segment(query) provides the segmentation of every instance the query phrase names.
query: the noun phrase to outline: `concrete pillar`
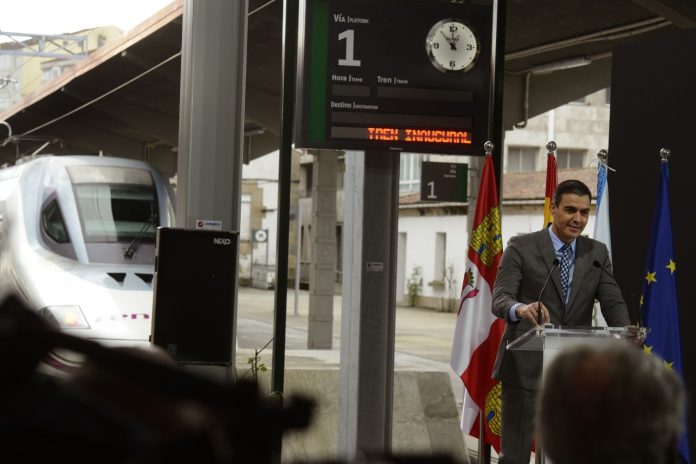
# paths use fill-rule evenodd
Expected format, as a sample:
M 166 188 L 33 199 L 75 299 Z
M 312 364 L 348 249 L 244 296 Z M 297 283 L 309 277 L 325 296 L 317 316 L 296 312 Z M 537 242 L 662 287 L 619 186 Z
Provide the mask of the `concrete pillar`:
M 248 0 L 233 1 L 223 0 L 184 0 L 183 20 L 177 182 L 176 226 L 184 228 L 195 228 L 197 219 L 219 221 L 223 230 L 240 231 L 242 153 L 244 132 L 247 20 Z M 226 375 L 234 371 L 237 288 L 233 288 L 235 305 L 228 310 L 233 311 L 232 365 Z M 232 266 L 238 266 L 236 259 Z
M 183 19 L 181 87 L 179 127 L 177 205 L 177 227 L 195 227 L 196 220 L 201 219 L 222 221 L 222 229 L 238 231 L 240 218 L 241 174 L 245 108 L 244 104 L 247 24 L 247 1 L 208 0 L 204 1 L 185 0 Z
M 333 301 L 335 289 L 337 252 L 336 245 L 336 202 L 338 159 L 338 153 L 333 150 L 322 150 L 315 153 L 315 157 L 313 165 L 312 214 L 311 242 L 312 258 L 310 266 L 308 337 L 307 345 L 309 349 L 332 349 L 333 310 Z
M 395 314 L 395 289 L 398 213 L 399 153 L 374 153 L 346 152 L 344 250 L 343 257 L 344 267 L 341 340 L 341 379 L 339 401 L 338 457 L 351 461 L 362 453 L 382 454 L 391 452 L 394 364 Z

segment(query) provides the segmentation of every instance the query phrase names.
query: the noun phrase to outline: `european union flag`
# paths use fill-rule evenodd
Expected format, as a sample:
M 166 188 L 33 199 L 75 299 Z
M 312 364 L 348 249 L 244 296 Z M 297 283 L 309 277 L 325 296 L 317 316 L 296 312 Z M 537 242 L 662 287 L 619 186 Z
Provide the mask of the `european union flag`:
M 644 350 L 663 359 L 666 367 L 675 370 L 681 377 L 682 369 L 678 304 L 675 278 L 677 266 L 673 248 L 669 194 L 669 169 L 667 159 L 662 159 L 661 170 L 656 207 L 652 228 L 650 245 L 641 299 L 643 321 L 645 325 L 651 329 L 646 339 Z M 684 424 L 684 433 L 677 444 L 683 462 L 690 463 L 690 456 L 687 439 L 686 424 Z

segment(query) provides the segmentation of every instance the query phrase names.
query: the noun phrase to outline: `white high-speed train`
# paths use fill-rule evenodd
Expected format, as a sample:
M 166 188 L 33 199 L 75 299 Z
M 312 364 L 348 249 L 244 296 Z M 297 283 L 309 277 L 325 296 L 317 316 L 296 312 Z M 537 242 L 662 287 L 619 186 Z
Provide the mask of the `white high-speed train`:
M 25 298 L 28 304 L 63 331 L 113 346 L 150 344 L 156 227 L 174 225 L 174 195 L 168 180 L 146 163 L 129 159 L 95 156 L 59 156 L 43 155 L 20 160 L 14 166 L 0 168 L 0 297 L 13 292 Z M 60 369 L 69 369 L 79 358 L 57 350 L 51 354 L 48 364 Z

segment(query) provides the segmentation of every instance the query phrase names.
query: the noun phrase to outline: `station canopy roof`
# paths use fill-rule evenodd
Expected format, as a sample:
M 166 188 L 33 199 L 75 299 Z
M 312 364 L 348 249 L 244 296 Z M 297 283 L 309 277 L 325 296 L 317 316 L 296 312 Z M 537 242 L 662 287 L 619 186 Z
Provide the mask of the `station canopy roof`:
M 0 128 L 0 162 L 11 161 L 19 154 L 26 155 L 48 141 L 55 141 L 47 151 L 58 153 L 116 153 L 148 158 L 175 151 L 178 140 L 178 128 L 183 0 L 177 0 L 118 40 L 100 48 L 59 77 L 6 111 L 0 118 L 11 125 L 13 133 L 21 142 L 17 144 L 14 139 L 3 144 L 5 127 Z M 616 46 L 629 41 L 696 25 L 696 3 L 675 0 L 507 0 L 505 62 L 504 125 L 508 126 L 524 119 L 522 104 L 527 74 L 531 72 L 530 102 L 529 117 L 608 86 L 610 82 L 611 52 Z M 249 0 L 246 109 L 246 132 L 251 143 L 245 152 L 251 159 L 277 149 L 280 117 L 283 0 Z

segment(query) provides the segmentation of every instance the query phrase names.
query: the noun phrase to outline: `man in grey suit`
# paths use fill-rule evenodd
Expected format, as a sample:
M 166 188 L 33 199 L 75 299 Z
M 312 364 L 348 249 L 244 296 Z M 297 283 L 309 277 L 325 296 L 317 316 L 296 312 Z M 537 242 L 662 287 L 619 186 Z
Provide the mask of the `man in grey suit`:
M 630 324 L 627 308 L 618 286 L 612 277 L 611 264 L 606 246 L 602 243 L 580 235 L 587 224 L 590 208 L 591 192 L 585 184 L 577 180 L 566 180 L 557 186 L 551 206 L 552 225 L 539 231 L 510 239 L 504 252 L 494 285 L 492 311 L 498 317 L 506 320 L 506 328 L 499 347 L 493 373 L 502 382 L 502 424 L 500 464 L 527 464 L 530 458 L 537 390 L 541 379 L 542 357 L 541 352 L 525 351 L 506 351 L 506 345 L 537 325 L 549 322 L 555 326 L 591 326 L 594 300 L 599 300 L 603 314 L 609 326 L 625 326 Z M 550 281 L 540 297 L 542 287 L 550 274 Z

